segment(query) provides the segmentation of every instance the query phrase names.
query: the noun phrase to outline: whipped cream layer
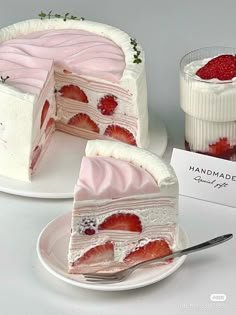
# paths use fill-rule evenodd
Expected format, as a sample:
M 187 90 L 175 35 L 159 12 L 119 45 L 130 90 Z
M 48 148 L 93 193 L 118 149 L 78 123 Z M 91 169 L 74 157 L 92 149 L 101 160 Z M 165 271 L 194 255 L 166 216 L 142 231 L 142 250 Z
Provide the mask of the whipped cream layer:
M 194 116 L 195 118 L 212 121 L 232 121 L 236 119 L 236 77 L 231 81 L 221 81 L 217 79 L 203 80 L 196 75 L 197 70 L 206 64 L 210 60 L 215 57 L 193 61 L 186 65 L 180 75 L 180 101 L 182 109 L 189 115 Z
M 81 165 L 81 169 L 79 179 L 75 187 L 75 191 L 74 200 L 109 199 L 115 199 L 133 195 L 154 193 L 159 191 L 157 183 L 149 173 L 143 169 L 125 161 L 116 159 L 111 157 L 83 157 Z

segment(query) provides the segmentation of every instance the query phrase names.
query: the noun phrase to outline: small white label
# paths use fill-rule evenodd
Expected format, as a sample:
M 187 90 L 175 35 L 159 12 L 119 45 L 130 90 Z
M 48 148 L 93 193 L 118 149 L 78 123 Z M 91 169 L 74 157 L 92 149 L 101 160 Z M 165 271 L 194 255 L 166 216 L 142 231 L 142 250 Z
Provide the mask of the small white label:
M 222 302 L 226 301 L 226 294 L 219 293 L 215 293 L 210 295 L 210 300 L 214 302 Z
M 171 164 L 175 171 L 179 181 L 179 193 L 183 195 L 212 202 L 222 204 L 233 207 L 236 207 L 236 200 L 235 196 L 236 192 L 236 162 L 233 161 L 229 161 L 200 154 L 174 148 L 172 153 Z

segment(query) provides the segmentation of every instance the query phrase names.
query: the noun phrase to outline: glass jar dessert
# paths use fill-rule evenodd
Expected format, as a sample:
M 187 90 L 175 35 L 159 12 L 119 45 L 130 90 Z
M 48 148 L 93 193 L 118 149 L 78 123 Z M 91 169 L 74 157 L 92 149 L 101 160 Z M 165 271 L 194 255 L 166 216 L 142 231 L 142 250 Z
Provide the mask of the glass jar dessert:
M 191 52 L 184 56 L 180 63 L 180 103 L 181 107 L 185 113 L 185 149 L 191 151 L 229 160 L 236 160 L 236 48 L 218 47 L 206 47 Z

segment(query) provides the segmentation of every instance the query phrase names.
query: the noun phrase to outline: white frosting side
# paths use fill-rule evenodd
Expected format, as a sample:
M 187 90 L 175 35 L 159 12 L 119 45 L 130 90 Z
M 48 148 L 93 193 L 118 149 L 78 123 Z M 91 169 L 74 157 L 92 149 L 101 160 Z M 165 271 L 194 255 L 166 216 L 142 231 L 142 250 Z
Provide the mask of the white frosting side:
M 31 153 L 33 113 L 36 100 L 35 96 L 30 94 L 20 93 L 16 90 L 2 84 L 0 90 L 1 109 L 0 114 L 0 123 L 1 127 L 0 140 L 0 174 L 4 176 L 12 177 L 19 180 L 23 179 L 27 181 L 30 179 L 30 175 L 29 166 Z
M 197 70 L 207 63 L 211 59 L 207 59 L 197 60 L 187 64 L 180 74 L 180 98 L 181 107 L 187 114 L 199 119 L 214 121 L 231 121 L 236 120 L 236 77 L 231 81 L 221 81 L 216 79 L 208 80 L 203 80 L 196 75 Z

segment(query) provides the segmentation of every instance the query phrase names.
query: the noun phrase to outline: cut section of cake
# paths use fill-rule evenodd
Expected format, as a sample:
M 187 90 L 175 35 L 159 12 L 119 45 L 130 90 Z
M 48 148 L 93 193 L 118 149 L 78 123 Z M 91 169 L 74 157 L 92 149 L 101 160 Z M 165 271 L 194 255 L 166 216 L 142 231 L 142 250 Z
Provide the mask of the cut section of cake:
M 67 20 L 50 18 L 45 20 L 36 19 L 20 22 L 0 30 L 0 97 L 2 105 L 0 109 L 0 122 L 4 130 L 4 140 L 0 142 L 0 175 L 26 181 L 31 179 L 31 175 L 35 170 L 48 146 L 52 133 L 57 130 L 88 139 L 111 139 L 126 142 L 139 147 L 148 147 L 148 123 L 147 94 L 145 70 L 145 60 L 142 48 L 126 33 L 109 25 L 87 21 Z M 136 63 L 134 57 L 138 50 L 140 62 Z
M 134 263 L 171 253 L 178 244 L 178 181 L 172 168 L 157 156 L 149 151 L 119 142 L 103 140 L 89 140 L 86 147 L 86 153 L 82 160 L 79 177 L 74 190 L 74 202 L 72 214 L 72 223 L 68 257 L 68 268 L 70 273 L 81 273 L 95 271 L 112 271 L 121 269 Z

